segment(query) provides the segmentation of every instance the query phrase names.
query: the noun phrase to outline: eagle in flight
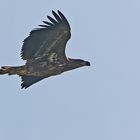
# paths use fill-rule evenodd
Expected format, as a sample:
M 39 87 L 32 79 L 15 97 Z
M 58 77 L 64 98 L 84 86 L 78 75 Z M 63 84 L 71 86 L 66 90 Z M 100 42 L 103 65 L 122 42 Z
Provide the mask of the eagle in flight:
M 43 21 L 44 25 L 38 25 L 41 27 L 31 31 L 28 37 L 23 41 L 23 45 L 21 51 L 21 58 L 26 61 L 25 65 L 19 66 L 2 66 L 0 69 L 0 74 L 5 74 L 12 75 L 16 74 L 20 76 L 22 80 L 21 88 L 27 88 L 33 84 L 45 78 L 63 73 L 63 72 L 85 66 L 90 66 L 90 62 L 79 59 L 74 59 L 66 57 L 65 53 L 65 49 L 67 41 L 70 39 L 71 35 L 70 30 L 70 26 L 65 16 L 58 10 L 57 12 L 53 11 L 52 12 L 54 18 L 47 16 L 49 20 L 49 22 L 47 21 Z

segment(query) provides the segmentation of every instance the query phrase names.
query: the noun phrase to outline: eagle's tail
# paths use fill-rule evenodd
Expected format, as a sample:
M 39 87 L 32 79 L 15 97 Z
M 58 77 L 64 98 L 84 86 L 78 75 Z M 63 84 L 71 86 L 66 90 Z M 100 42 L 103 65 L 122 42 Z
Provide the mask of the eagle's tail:
M 0 74 L 8 74 L 9 75 L 16 74 L 15 68 L 10 66 L 2 66 L 0 70 Z
M 23 68 L 23 66 L 16 67 L 6 66 L 2 66 L 0 69 L 0 75 L 5 74 L 12 75 L 16 74 L 20 75 L 20 72 Z

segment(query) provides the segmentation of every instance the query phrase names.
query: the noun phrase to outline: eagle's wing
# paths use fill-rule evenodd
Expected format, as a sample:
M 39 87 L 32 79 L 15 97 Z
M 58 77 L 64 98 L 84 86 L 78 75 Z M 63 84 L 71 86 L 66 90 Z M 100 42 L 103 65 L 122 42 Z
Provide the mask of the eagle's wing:
M 27 88 L 33 84 L 47 77 L 43 77 L 29 76 L 23 76 L 21 77 L 22 81 L 21 87 L 26 89 Z
M 66 59 L 65 52 L 65 48 L 66 44 L 69 39 L 71 35 L 70 30 L 70 26 L 67 20 L 63 14 L 58 10 L 58 13 L 52 11 L 52 13 L 55 18 L 53 18 L 49 16 L 47 16 L 50 21 L 51 22 L 46 21 L 42 21 L 46 24 L 44 25 L 38 25 L 42 27 L 43 28 L 38 28 L 30 32 L 30 34 L 23 42 L 22 50 L 21 51 L 21 55 L 22 59 L 27 60 L 33 59 L 32 60 L 44 57 L 47 58 L 51 57 L 53 55 L 57 55 L 57 58 L 60 59 Z

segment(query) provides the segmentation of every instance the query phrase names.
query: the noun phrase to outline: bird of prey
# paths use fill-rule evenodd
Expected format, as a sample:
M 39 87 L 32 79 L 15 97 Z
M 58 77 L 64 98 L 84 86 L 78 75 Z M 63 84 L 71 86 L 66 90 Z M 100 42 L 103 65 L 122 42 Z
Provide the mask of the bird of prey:
M 63 73 L 63 72 L 85 66 L 90 66 L 90 62 L 79 59 L 74 59 L 66 57 L 65 52 L 65 50 L 67 42 L 70 38 L 71 37 L 70 26 L 66 18 L 59 10 L 56 12 L 52 10 L 52 15 L 53 13 L 54 18 L 53 18 L 49 16 L 46 17 L 50 20 L 48 21 L 43 21 L 44 25 L 38 25 L 41 27 L 35 29 L 31 31 L 28 37 L 23 41 L 23 45 L 21 51 L 21 58 L 26 61 L 25 65 L 19 66 L 2 66 L 0 70 L 0 74 L 5 74 L 12 75 L 16 74 L 20 76 L 22 80 L 21 88 L 27 88 L 33 84 L 45 78 Z

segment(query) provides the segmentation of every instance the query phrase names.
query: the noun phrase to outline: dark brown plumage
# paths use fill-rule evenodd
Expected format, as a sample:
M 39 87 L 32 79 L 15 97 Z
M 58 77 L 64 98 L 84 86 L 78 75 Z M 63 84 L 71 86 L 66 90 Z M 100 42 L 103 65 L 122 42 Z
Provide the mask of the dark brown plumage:
M 21 83 L 22 88 L 27 88 L 33 84 L 43 79 L 51 76 L 60 74 L 64 72 L 84 66 L 90 66 L 90 63 L 87 61 L 76 59 L 67 58 L 65 54 L 65 49 L 67 41 L 70 39 L 71 35 L 70 30 L 70 26 L 67 20 L 63 14 L 59 11 L 57 13 L 53 11 L 52 12 L 54 18 L 47 16 L 50 21 L 50 22 L 46 21 L 42 21 L 46 24 L 44 25 L 38 25 L 42 27 L 40 28 L 34 29 L 34 30 L 30 32 L 30 34 L 23 42 L 23 44 L 21 52 L 21 56 L 23 60 L 27 60 L 25 65 L 16 67 L 6 66 L 1 67 L 0 72 L 0 74 L 6 74 L 11 75 L 16 74 L 20 76 L 21 76 L 22 80 L 22 85 Z

